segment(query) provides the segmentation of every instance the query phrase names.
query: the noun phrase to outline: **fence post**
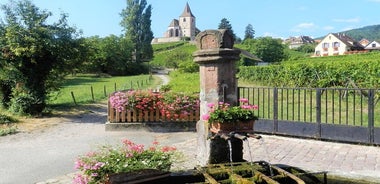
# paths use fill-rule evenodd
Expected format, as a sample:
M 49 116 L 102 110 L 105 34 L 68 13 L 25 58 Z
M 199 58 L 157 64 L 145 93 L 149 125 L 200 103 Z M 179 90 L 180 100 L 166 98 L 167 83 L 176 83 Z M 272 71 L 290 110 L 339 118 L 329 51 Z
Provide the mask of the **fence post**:
M 322 89 L 318 88 L 316 90 L 316 113 L 317 129 L 317 133 L 316 131 L 317 135 L 316 134 L 317 138 L 321 138 L 322 131 L 321 128 L 321 94 L 322 96 L 321 90 Z
M 75 92 L 71 91 L 71 95 L 75 105 L 77 105 L 75 98 L 74 93 Z
M 104 96 L 107 97 L 106 86 L 105 84 L 104 87 Z
M 116 83 L 114 83 L 114 90 L 116 93 Z
M 273 130 L 274 132 L 278 132 L 278 88 L 274 87 L 276 88 L 273 88 L 273 120 L 274 118 L 273 123 L 273 127 L 274 125 Z
M 374 108 L 375 108 L 374 104 L 375 90 L 373 89 L 369 89 L 368 98 L 368 132 L 369 130 L 368 141 L 371 144 L 375 143 L 374 142 Z
M 95 101 L 94 96 L 93 90 L 93 86 L 91 86 L 91 91 L 92 101 Z

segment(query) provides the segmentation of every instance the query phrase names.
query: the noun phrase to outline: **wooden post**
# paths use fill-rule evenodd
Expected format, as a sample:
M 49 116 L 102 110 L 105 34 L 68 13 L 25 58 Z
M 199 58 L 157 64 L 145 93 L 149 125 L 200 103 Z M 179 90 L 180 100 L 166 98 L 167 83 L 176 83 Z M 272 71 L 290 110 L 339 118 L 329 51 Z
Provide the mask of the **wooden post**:
M 93 90 L 93 86 L 91 86 L 91 91 L 92 101 L 95 101 L 94 96 Z
M 71 95 L 75 105 L 77 105 L 73 91 L 71 91 Z

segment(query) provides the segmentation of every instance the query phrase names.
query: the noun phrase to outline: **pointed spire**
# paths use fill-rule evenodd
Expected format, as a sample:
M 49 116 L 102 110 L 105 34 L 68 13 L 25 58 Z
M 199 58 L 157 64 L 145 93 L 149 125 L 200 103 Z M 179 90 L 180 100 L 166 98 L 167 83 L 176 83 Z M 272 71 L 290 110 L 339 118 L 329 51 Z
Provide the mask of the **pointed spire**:
M 195 17 L 192 13 L 189 5 L 188 2 L 187 2 L 183 12 L 180 17 Z

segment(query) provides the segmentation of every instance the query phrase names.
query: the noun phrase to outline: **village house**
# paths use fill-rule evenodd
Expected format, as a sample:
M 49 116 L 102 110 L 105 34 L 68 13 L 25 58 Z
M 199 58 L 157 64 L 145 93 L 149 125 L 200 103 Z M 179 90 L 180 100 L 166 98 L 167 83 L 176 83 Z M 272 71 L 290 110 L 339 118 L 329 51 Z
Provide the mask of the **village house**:
M 322 39 L 322 40 L 315 48 L 314 56 L 327 56 L 342 55 L 352 53 L 360 52 L 364 50 L 364 48 L 361 44 L 345 34 L 341 33 L 331 33 Z
M 364 47 L 364 49 L 369 51 L 376 50 L 380 50 L 380 41 L 373 41 L 371 42 Z
M 315 43 L 314 39 L 310 38 L 312 37 L 306 36 L 298 36 L 296 37 L 290 37 L 284 40 L 283 43 L 289 45 L 287 46 L 291 49 L 295 49 L 305 44 L 310 44 Z
M 163 37 L 157 38 L 152 39 L 152 44 L 157 43 L 176 42 L 184 39 L 192 41 L 195 40 L 195 36 L 200 32 L 196 27 L 196 18 L 191 11 L 190 7 L 188 3 L 186 3 L 186 5 L 182 13 L 179 17 L 179 19 L 173 19 L 170 23 Z

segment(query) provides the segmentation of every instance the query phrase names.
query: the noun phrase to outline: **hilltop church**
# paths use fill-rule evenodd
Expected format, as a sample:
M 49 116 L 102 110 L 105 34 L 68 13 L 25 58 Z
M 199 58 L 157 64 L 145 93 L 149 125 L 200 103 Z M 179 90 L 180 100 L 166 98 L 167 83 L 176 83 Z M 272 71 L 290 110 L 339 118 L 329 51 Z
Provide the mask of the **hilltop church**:
M 179 19 L 173 19 L 169 25 L 166 32 L 164 33 L 164 37 L 158 38 L 154 38 L 151 43 L 157 43 L 174 42 L 179 41 L 186 38 L 190 39 L 192 41 L 194 40 L 196 35 L 200 32 L 196 27 L 196 18 L 192 13 L 190 7 L 188 3 L 186 3 L 186 5 L 182 13 L 179 17 Z

